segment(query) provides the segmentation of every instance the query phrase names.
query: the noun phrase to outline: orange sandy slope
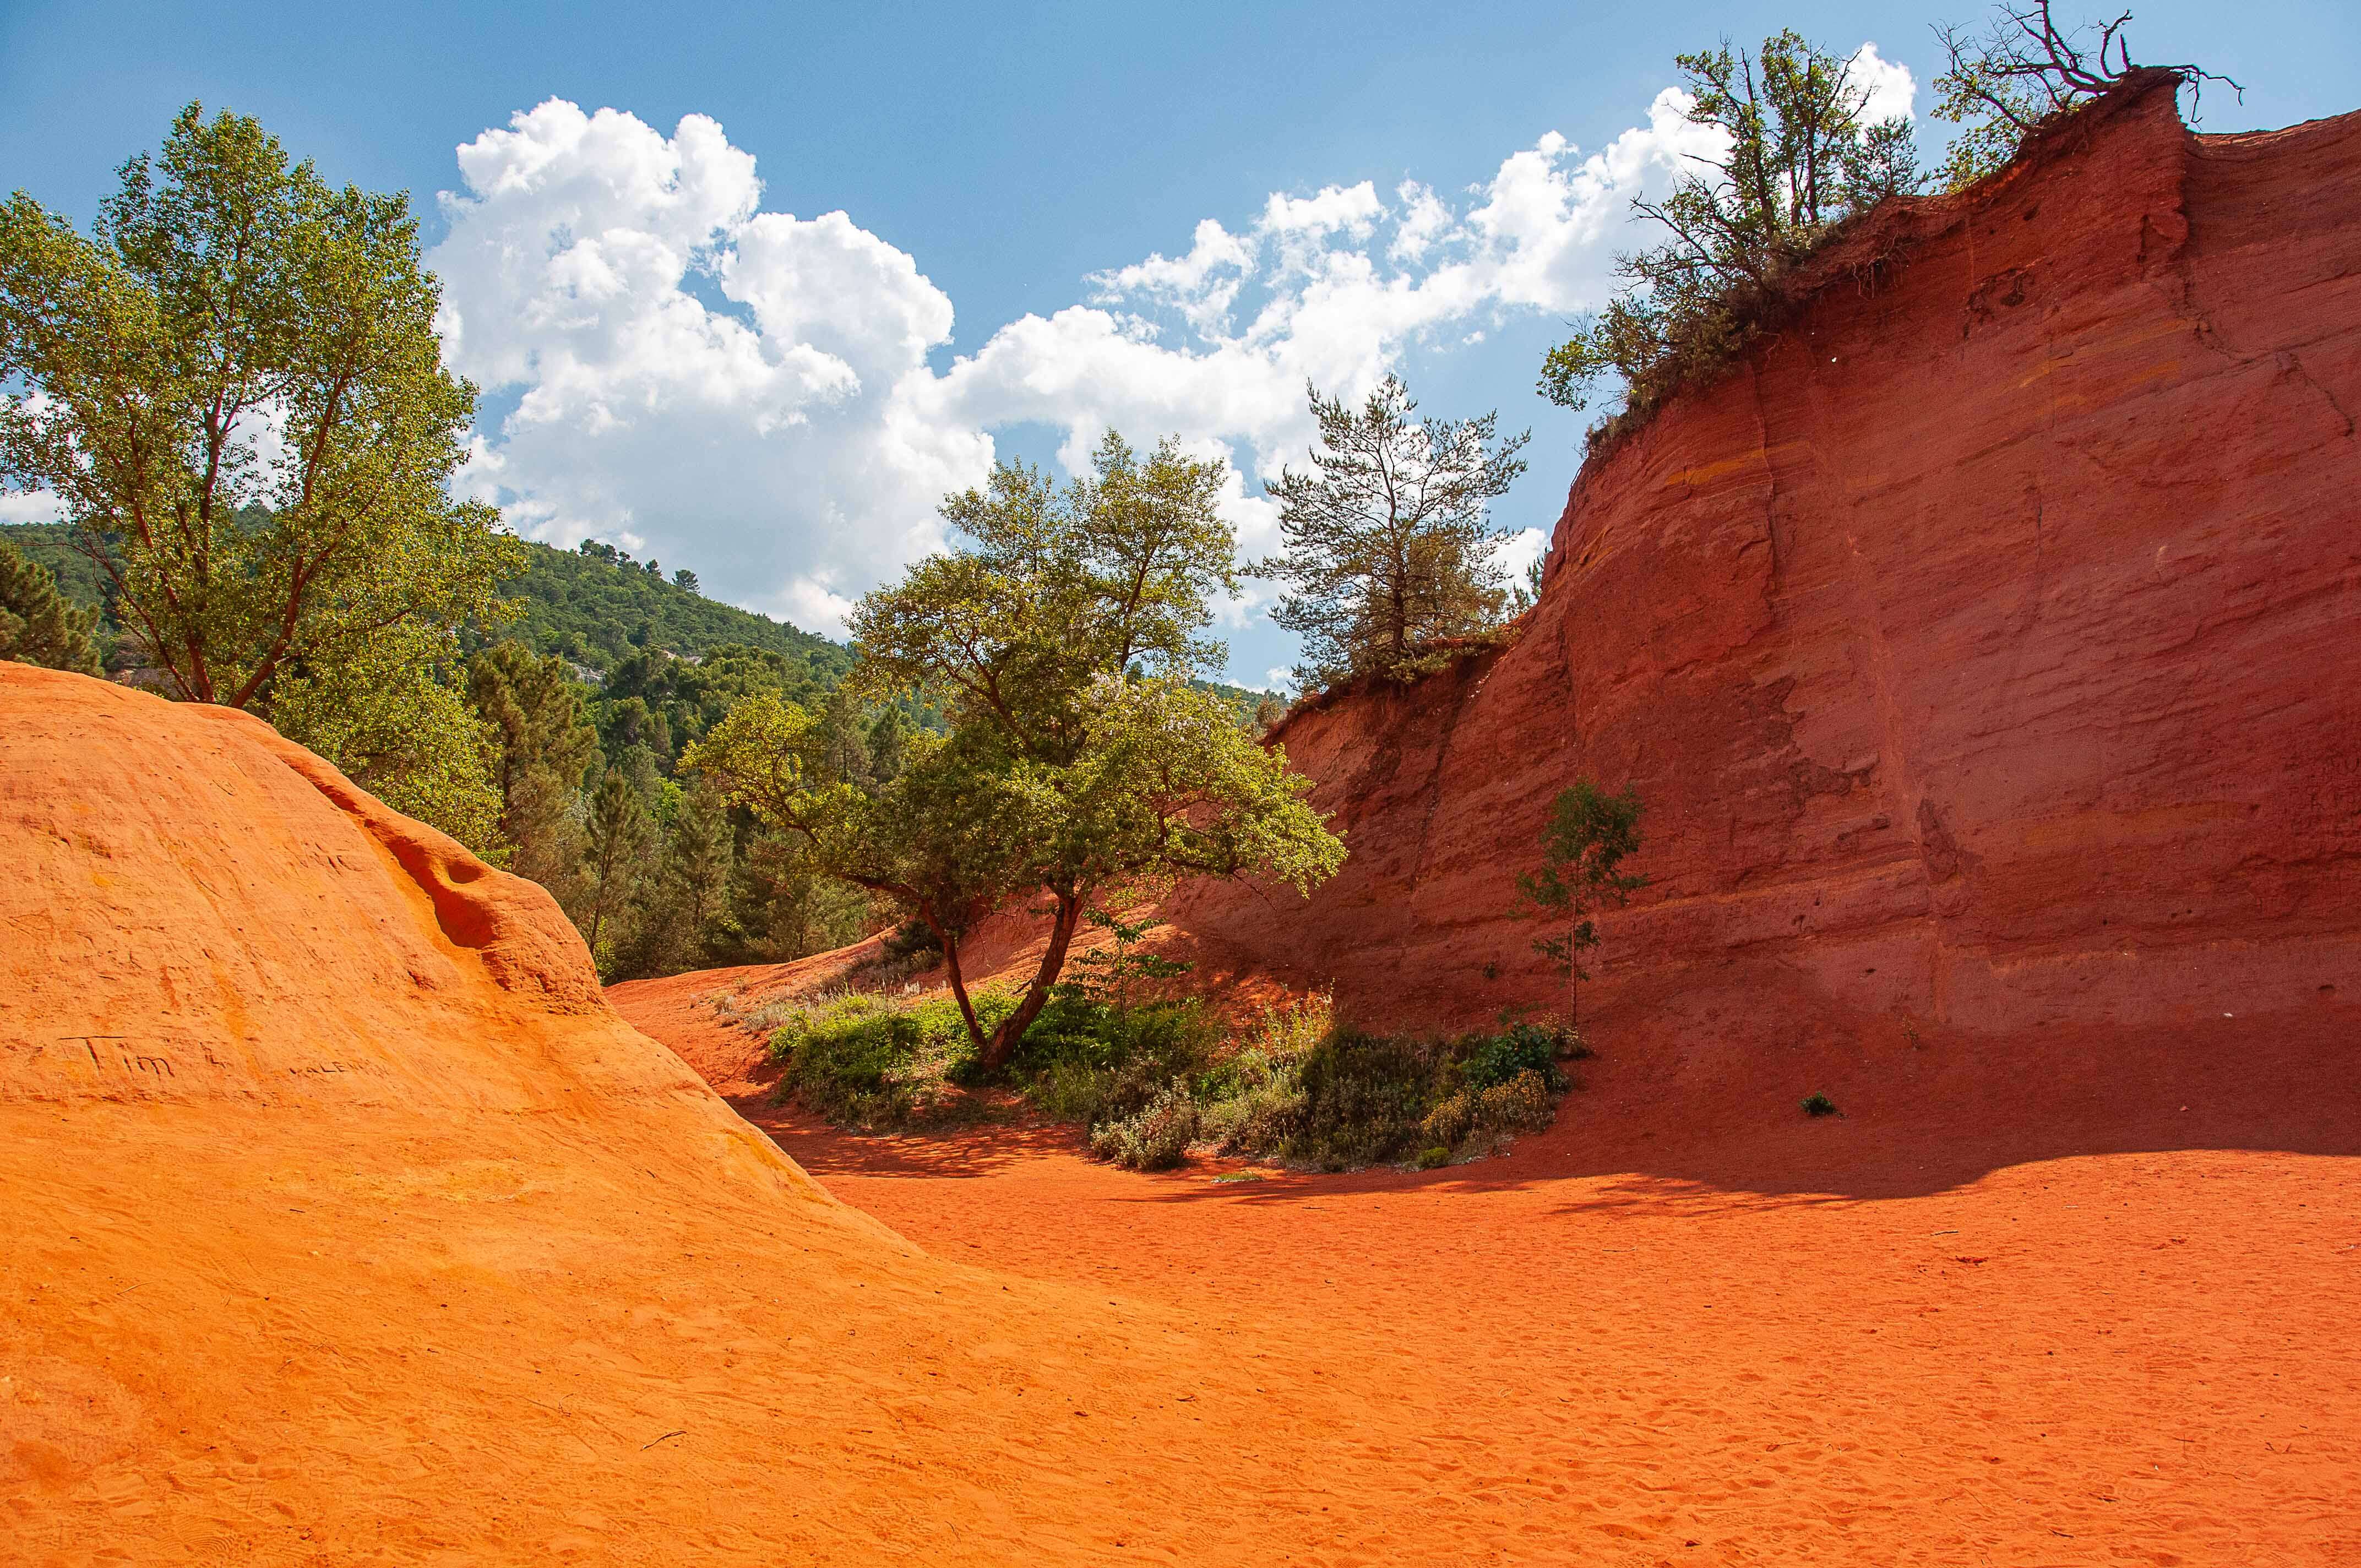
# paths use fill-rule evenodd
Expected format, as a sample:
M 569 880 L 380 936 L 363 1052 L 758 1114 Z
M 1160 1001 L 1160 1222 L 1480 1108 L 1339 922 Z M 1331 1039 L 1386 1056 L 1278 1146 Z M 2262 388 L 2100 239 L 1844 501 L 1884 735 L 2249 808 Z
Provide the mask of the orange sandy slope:
M 600 1000 L 581 947 L 546 896 L 383 808 L 258 723 L 73 677 L 0 663 L 0 1563 L 866 1563 L 918 1552 L 939 1562 L 1308 1559 L 1343 1536 L 1378 1550 L 1400 1520 L 1330 1518 L 1306 1475 L 1329 1473 L 1373 1488 L 1390 1468 L 1339 1434 L 1386 1431 L 1381 1401 L 1258 1355 L 1248 1326 L 932 1257 L 824 1193 L 660 1047 L 627 1027 Z M 1484 1504 L 1449 1499 L 1422 1511 L 1430 1541 L 1478 1541 L 1494 1528 Z

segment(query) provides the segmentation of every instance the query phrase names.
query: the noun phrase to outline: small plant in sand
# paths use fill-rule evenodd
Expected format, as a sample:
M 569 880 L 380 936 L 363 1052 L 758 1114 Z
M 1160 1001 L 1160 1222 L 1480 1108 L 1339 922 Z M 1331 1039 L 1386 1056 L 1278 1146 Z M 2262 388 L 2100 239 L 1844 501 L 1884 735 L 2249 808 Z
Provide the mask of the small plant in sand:
M 1825 1093 L 1814 1093 L 1800 1102 L 1800 1108 L 1808 1116 L 1817 1118 L 1838 1114 L 1839 1110 Z
M 1119 1015 L 1126 1014 L 1142 988 L 1185 976 L 1193 966 L 1143 948 L 1138 945 L 1157 923 L 1152 919 L 1128 923 L 1104 909 L 1092 909 L 1085 913 L 1087 922 L 1108 933 L 1111 939 L 1106 946 L 1080 954 L 1071 960 L 1070 979 L 1060 982 L 1074 996 L 1112 1010 Z

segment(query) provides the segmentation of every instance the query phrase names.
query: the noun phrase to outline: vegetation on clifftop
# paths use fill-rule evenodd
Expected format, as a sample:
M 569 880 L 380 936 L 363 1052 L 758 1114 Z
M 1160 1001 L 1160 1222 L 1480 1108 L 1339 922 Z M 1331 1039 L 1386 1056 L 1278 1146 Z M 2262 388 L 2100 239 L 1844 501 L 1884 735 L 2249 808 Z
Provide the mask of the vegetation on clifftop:
M 1787 29 L 1764 39 L 1757 52 L 1722 45 L 1675 58 L 1691 102 L 1686 116 L 1725 149 L 1679 178 L 1663 201 L 1634 200 L 1632 211 L 1667 236 L 1655 246 L 1618 257 L 1621 291 L 1545 357 L 1538 390 L 1554 403 L 1578 411 L 1607 383 L 1617 404 L 1588 433 L 1594 455 L 1642 426 L 1677 391 L 1712 380 L 1796 307 L 1805 264 L 1877 204 L 1927 187 L 1907 117 L 1871 118 L 1871 91 L 1854 71 L 1858 57 L 1840 56 Z M 2238 85 L 2191 63 L 2154 68 L 2133 62 L 2125 32 L 2129 12 L 2096 27 L 2063 27 L 2053 18 L 2050 0 L 2003 5 L 1984 33 L 1938 26 L 1949 67 L 1936 81 L 1934 117 L 1959 126 L 1939 172 L 1945 190 L 1958 191 L 2007 166 L 2037 133 L 2136 78 L 2163 72 L 2197 92 L 2208 80 Z M 1876 258 L 1859 270 L 1873 277 Z

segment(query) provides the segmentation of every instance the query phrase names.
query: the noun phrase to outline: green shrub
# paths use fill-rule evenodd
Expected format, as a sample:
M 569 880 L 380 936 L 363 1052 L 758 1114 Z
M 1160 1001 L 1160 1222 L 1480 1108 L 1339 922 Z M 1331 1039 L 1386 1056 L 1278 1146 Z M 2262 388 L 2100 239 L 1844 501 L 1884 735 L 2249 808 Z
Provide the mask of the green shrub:
M 1292 1058 L 1274 1059 L 1258 1047 L 1249 1047 L 1202 1076 L 1195 1091 L 1201 1108 L 1201 1136 L 1224 1154 L 1276 1154 L 1289 1147 L 1302 1127 L 1307 1101 L 1302 1086 L 1300 1063 Z
M 1170 1169 L 1197 1144 L 1222 1153 L 1339 1170 L 1394 1160 L 1431 1167 L 1500 1146 L 1510 1135 L 1546 1129 L 1564 1082 L 1554 1064 L 1565 1034 L 1545 1025 L 1516 1024 L 1497 1034 L 1426 1041 L 1334 1027 L 1325 998 L 1266 1011 L 1243 1037 L 1229 1036 L 1194 998 L 1118 1008 L 1079 990 L 1064 990 L 1041 1014 L 1011 1058 L 1008 1074 L 1040 1114 L 1085 1128 L 1093 1154 L 1135 1169 Z M 982 1078 L 975 1049 L 952 1002 L 941 997 L 914 1003 L 873 992 L 850 992 L 796 1003 L 771 1003 L 750 1012 L 733 996 L 714 1003 L 735 1016 L 777 1021 L 770 1049 L 785 1069 L 781 1089 L 832 1122 L 870 1128 L 941 1125 L 986 1115 L 985 1102 L 963 1090 Z M 1013 1010 L 1013 998 L 989 991 L 974 999 L 988 1029 Z
M 1437 1102 L 1421 1122 L 1421 1135 L 1432 1144 L 1443 1146 L 1447 1153 L 1449 1148 L 1459 1145 L 1475 1127 L 1477 1121 L 1477 1102 L 1475 1096 L 1463 1090 Z
M 1288 1152 L 1323 1169 L 1343 1170 L 1398 1157 L 1409 1147 L 1435 1096 L 1435 1079 L 1444 1058 L 1441 1047 L 1399 1037 L 1375 1036 L 1355 1030 L 1340 1030 L 1305 1058 L 1301 1072 L 1305 1102 L 1301 1129 Z
M 1043 1113 L 1091 1128 L 1137 1114 L 1176 1080 L 1202 1072 L 1218 1042 L 1219 1031 L 1197 999 L 1149 1003 L 1119 1010 L 1070 990 L 1056 997 L 1027 1031 L 1011 1060 L 1010 1074 L 1027 1086 L 1027 1097 Z
M 1483 1090 L 1477 1097 L 1477 1122 L 1486 1129 L 1508 1132 L 1537 1132 L 1546 1130 L 1554 1119 L 1554 1111 L 1547 1083 L 1540 1073 L 1527 1069 L 1510 1080 Z
M 1800 1102 L 1800 1108 L 1809 1116 L 1817 1118 L 1838 1113 L 1838 1107 L 1823 1093 L 1815 1093 Z
M 914 1126 L 972 1119 L 979 1108 L 959 1087 L 974 1077 L 975 1050 L 954 1001 L 943 997 L 912 1004 L 867 992 L 843 992 L 798 1005 L 787 1013 L 770 1039 L 769 1051 L 785 1068 L 780 1088 L 832 1122 L 866 1128 Z M 979 1017 L 988 1028 L 1014 1009 L 1013 998 L 986 991 L 972 997 Z
M 1200 1129 L 1197 1107 L 1184 1086 L 1176 1083 L 1167 1088 L 1148 1104 L 1127 1118 L 1104 1124 L 1092 1134 L 1091 1146 L 1093 1154 L 1133 1169 L 1167 1170 L 1180 1164 Z
M 1537 1072 L 1549 1086 L 1557 1088 L 1561 1077 L 1555 1062 L 1565 1038 L 1559 1031 L 1534 1023 L 1518 1023 L 1476 1045 L 1466 1058 L 1466 1078 L 1471 1088 L 1487 1089 L 1510 1082 L 1524 1072 Z

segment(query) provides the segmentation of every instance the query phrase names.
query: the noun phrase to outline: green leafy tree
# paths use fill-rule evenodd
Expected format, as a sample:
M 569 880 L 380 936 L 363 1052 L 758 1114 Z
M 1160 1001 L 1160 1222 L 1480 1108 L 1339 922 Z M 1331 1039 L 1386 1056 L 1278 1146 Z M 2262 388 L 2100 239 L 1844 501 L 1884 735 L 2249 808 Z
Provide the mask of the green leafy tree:
M 1600 941 L 1593 913 L 1604 905 L 1622 905 L 1648 879 L 1620 871 L 1621 862 L 1641 847 L 1642 802 L 1632 787 L 1609 795 L 1585 776 L 1556 795 L 1541 839 L 1544 858 L 1539 869 L 1519 875 L 1517 885 L 1521 901 L 1539 916 L 1565 922 L 1563 933 L 1536 939 L 1533 948 L 1559 967 L 1568 980 L 1568 1025 L 1576 1023 L 1581 953 Z
M 620 769 L 609 767 L 589 803 L 585 824 L 587 846 L 582 908 L 576 920 L 603 971 L 610 965 L 612 953 L 626 934 L 622 929 L 644 876 L 654 833 L 644 797 Z
M 548 887 L 563 905 L 574 905 L 585 849 L 577 806 L 588 771 L 599 753 L 598 738 L 585 716 L 583 698 L 562 657 L 535 658 L 519 642 L 504 640 L 477 655 L 468 671 L 467 697 L 484 735 L 491 779 L 499 798 L 500 836 L 513 850 L 511 869 Z
M 1981 34 L 1946 24 L 1933 29 L 1947 56 L 1947 69 L 1935 79 L 1934 117 L 1959 126 L 1938 176 L 1948 190 L 1959 190 L 2008 165 L 2034 128 L 2056 115 L 2070 113 L 2141 71 L 2161 70 L 2178 76 L 2195 96 L 2208 81 L 2221 82 L 2244 95 L 2237 82 L 2189 63 L 2158 67 L 2135 64 L 2128 53 L 2128 11 L 2102 25 L 2062 27 L 2053 18 L 2050 0 L 2001 5 Z
M 1305 889 L 1340 865 L 1344 848 L 1304 801 L 1310 784 L 1246 735 L 1225 699 L 1191 685 L 1191 675 L 1221 651 L 1204 639 L 1212 592 L 1235 587 L 1232 532 L 1215 510 L 1222 466 L 1189 458 L 1170 441 L 1144 458 L 1110 433 L 1087 476 L 1060 489 L 1032 469 L 1003 465 L 987 488 L 948 498 L 943 513 L 965 537 L 961 550 L 917 563 L 900 584 L 868 595 L 854 616 L 861 687 L 880 697 L 907 691 L 943 707 L 950 731 L 913 734 L 893 780 L 851 778 L 821 718 L 768 693 L 741 703 L 684 762 L 803 846 L 809 868 L 868 890 L 930 929 L 941 943 L 952 991 L 987 1071 L 1003 1066 L 1059 981 L 1076 927 L 1107 890 L 1173 876 L 1259 874 Z M 1041 900 L 1051 925 L 1043 957 L 1012 1013 L 988 1033 L 979 1022 L 961 969 L 961 941 L 986 915 L 1018 900 Z
M 1463 422 L 1413 418 L 1417 406 L 1403 383 L 1389 375 L 1356 410 L 1307 388 L 1318 432 L 1309 470 L 1286 469 L 1268 491 L 1280 506 L 1283 549 L 1250 570 L 1290 585 L 1271 615 L 1276 623 L 1301 636 L 1304 658 L 1296 676 L 1308 689 L 1374 672 L 1405 679 L 1439 666 L 1438 642 L 1483 634 L 1498 624 L 1507 595 L 1492 546 L 1502 532 L 1488 521 L 1488 502 L 1505 492 L 1526 466 L 1517 455 L 1531 433 L 1495 442 L 1497 414 Z
M 1675 57 L 1691 103 L 1688 120 L 1719 133 L 1728 150 L 1679 178 L 1663 201 L 1634 200 L 1633 211 L 1670 234 L 1664 244 L 1619 258 L 1617 270 L 1626 285 L 1597 316 L 1546 356 L 1539 390 L 1555 404 L 1580 410 L 1601 376 L 1620 378 L 1627 409 L 1642 415 L 1686 381 L 1723 363 L 1752 336 L 1754 316 L 1783 278 L 1846 217 L 1919 185 L 1915 144 L 1906 116 L 1869 120 L 1869 86 L 1855 76 L 1852 63 L 1786 30 L 1764 40 L 1758 54 L 1730 47 Z
M 16 662 L 94 675 L 101 674 L 100 653 L 93 633 L 95 610 L 71 604 L 59 593 L 55 574 L 28 559 L 11 543 L 0 543 L 0 662 Z
M 1120 1017 L 1126 1015 L 1141 987 L 1179 978 L 1189 972 L 1192 965 L 1141 948 L 1140 943 L 1156 924 L 1152 919 L 1127 923 L 1104 908 L 1086 911 L 1086 921 L 1109 933 L 1109 941 L 1098 949 L 1080 954 L 1073 961 L 1074 978 L 1060 983 L 1082 1000 L 1108 1009 Z
M 488 764 L 483 732 L 465 695 L 455 663 L 436 639 L 393 630 L 365 657 L 346 660 L 315 671 L 296 664 L 281 671 L 272 706 L 272 721 L 281 733 L 320 755 L 389 806 L 443 830 L 493 864 L 506 863 L 511 854 L 501 831 L 502 802 Z
M 317 691 L 357 688 L 335 672 L 370 664 L 388 638 L 445 649 L 459 624 L 494 611 L 496 584 L 521 559 L 489 508 L 451 501 L 445 483 L 464 455 L 476 389 L 445 371 L 434 323 L 439 290 L 420 266 L 418 229 L 406 197 L 334 189 L 249 119 L 224 113 L 208 123 L 192 104 L 176 118 L 159 159 L 132 158 L 88 238 L 20 192 L 0 209 L 0 378 L 21 384 L 0 406 L 0 474 L 9 485 L 54 492 L 77 527 L 80 548 L 106 574 L 125 631 L 170 696 L 268 712 L 279 676 L 294 670 Z

